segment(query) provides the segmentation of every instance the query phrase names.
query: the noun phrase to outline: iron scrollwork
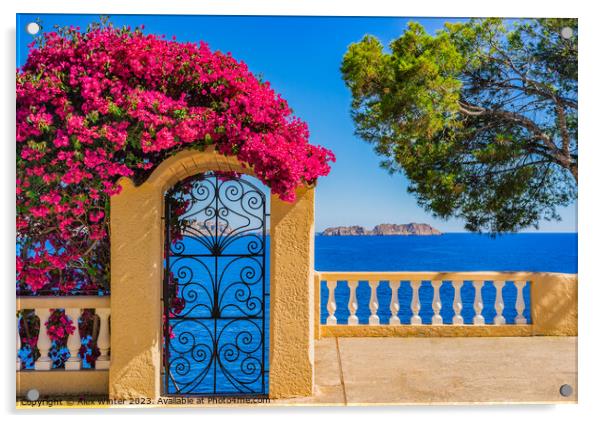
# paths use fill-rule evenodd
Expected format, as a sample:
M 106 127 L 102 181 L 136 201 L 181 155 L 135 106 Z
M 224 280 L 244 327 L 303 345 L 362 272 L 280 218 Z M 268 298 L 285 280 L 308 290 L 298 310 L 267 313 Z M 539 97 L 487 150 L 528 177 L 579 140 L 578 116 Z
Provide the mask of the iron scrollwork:
M 210 172 L 189 178 L 179 183 L 165 194 L 165 208 L 164 331 L 164 371 L 163 390 L 166 395 L 267 394 L 266 377 L 266 233 L 266 195 L 248 180 L 237 176 Z

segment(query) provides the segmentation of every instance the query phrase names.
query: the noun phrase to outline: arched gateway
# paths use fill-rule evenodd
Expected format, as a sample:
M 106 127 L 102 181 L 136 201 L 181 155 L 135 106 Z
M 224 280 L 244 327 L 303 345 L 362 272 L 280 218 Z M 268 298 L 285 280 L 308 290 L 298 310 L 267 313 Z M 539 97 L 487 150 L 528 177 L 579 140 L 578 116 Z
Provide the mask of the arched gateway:
M 298 187 L 296 202 L 283 202 L 275 196 L 268 197 L 253 178 L 232 176 L 232 172 L 253 177 L 253 171 L 236 160 L 209 149 L 205 151 L 183 151 L 164 161 L 141 186 L 126 178 L 121 180 L 122 192 L 111 199 L 111 267 L 112 289 L 110 395 L 112 399 L 157 398 L 164 395 L 267 394 L 273 398 L 311 395 L 313 387 L 313 255 L 314 196 L 312 187 Z
M 215 394 L 228 395 L 251 394 L 267 394 L 268 368 L 266 358 L 266 329 L 269 317 L 269 280 L 266 227 L 268 216 L 269 198 L 254 180 L 237 174 L 207 172 L 189 177 L 179 182 L 165 194 L 165 255 L 163 285 L 164 329 L 162 394 L 167 395 L 192 395 Z

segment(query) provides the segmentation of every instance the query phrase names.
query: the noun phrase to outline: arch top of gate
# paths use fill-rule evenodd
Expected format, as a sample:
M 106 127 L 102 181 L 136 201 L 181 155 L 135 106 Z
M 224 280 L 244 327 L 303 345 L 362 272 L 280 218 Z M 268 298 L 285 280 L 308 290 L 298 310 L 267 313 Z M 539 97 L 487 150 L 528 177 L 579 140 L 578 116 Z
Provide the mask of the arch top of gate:
M 165 222 L 168 227 L 196 242 L 200 245 L 189 254 L 202 252 L 213 255 L 221 255 L 225 253 L 251 255 L 264 254 L 264 247 L 266 231 L 266 218 L 269 214 L 267 196 L 257 185 L 242 175 L 210 171 L 182 179 L 166 192 Z M 167 251 L 171 254 L 181 254 L 185 252 L 185 246 L 175 239 Z
M 141 185 L 141 187 L 148 186 L 158 187 L 162 192 L 166 192 L 170 188 L 180 181 L 190 177 L 210 171 L 233 172 L 244 174 L 255 177 L 256 176 L 252 168 L 245 166 L 234 156 L 226 156 L 216 151 L 214 146 L 207 146 L 205 150 L 184 150 L 165 160 L 159 165 Z M 122 178 L 122 182 L 127 179 L 129 178 Z M 133 181 L 128 181 L 133 184 Z

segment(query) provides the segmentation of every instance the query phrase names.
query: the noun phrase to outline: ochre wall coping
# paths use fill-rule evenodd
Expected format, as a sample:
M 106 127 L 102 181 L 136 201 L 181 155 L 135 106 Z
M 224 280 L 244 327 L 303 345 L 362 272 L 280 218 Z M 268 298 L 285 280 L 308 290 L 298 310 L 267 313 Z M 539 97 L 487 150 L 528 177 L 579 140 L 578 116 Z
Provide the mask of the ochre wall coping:
M 206 172 L 211 170 L 216 171 L 230 171 L 255 176 L 253 171 L 250 167 L 243 165 L 235 156 L 225 156 L 216 151 L 213 146 L 208 146 L 205 151 L 193 150 L 185 150 L 176 154 L 163 161 L 152 173 L 143 185 L 147 184 L 155 186 L 159 188 L 164 192 L 169 188 L 187 177 Z
M 45 308 L 59 309 L 72 308 L 84 308 L 88 309 L 103 308 L 110 308 L 110 296 L 36 296 L 34 297 L 17 297 L 17 310 Z
M 429 281 L 433 280 L 446 281 L 452 280 L 473 281 L 539 281 L 546 278 L 576 278 L 576 274 L 571 274 L 548 272 L 523 272 L 489 271 L 455 272 L 447 271 L 443 272 L 429 271 L 420 271 L 404 272 L 395 271 L 387 272 L 338 272 L 316 271 L 322 280 L 361 281 L 371 280 L 372 281 L 388 280 L 401 281 Z

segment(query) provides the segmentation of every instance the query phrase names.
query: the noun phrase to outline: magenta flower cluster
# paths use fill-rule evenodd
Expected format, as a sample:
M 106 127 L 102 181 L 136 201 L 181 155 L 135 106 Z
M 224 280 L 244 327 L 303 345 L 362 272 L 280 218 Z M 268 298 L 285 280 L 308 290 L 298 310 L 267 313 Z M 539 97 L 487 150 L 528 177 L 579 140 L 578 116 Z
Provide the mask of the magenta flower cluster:
M 49 355 L 53 362 L 53 367 L 60 368 L 66 360 L 71 356 L 67 346 L 68 337 L 75 334 L 77 330 L 81 340 L 81 344 L 78 354 L 84 361 L 84 368 L 92 367 L 100 354 L 97 344 L 97 331 L 95 331 L 95 315 L 93 309 L 84 309 L 78 322 L 73 322 L 65 313 L 65 309 L 51 309 L 51 313 L 48 319 L 44 324 L 45 330 L 52 342 Z M 40 322 L 33 310 L 23 310 L 18 313 L 18 330 L 22 347 L 18 354 L 26 368 L 32 368 L 35 362 L 40 357 L 40 352 L 37 346 L 40 330 Z
M 20 249 L 17 259 L 18 281 L 35 291 L 43 287 L 56 286 L 66 293 L 76 288 L 89 288 L 105 277 L 108 269 L 108 245 L 109 197 L 119 192 L 118 178 L 123 177 L 142 178 L 167 157 L 183 149 L 203 149 L 212 144 L 224 155 L 234 155 L 276 194 L 286 201 L 294 200 L 296 187 L 328 174 L 334 157 L 330 150 L 309 144 L 308 126 L 293 115 L 287 103 L 265 82 L 258 80 L 243 63 L 222 52 L 212 52 L 206 44 L 182 43 L 127 28 L 120 29 L 97 25 L 83 32 L 76 28 L 65 28 L 48 34 L 32 47 L 26 63 L 16 74 L 17 128 L 17 230 Z
M 45 322 L 46 332 L 49 338 L 54 341 L 66 342 L 67 337 L 75 332 L 75 326 L 71 319 L 65 314 L 64 310 L 51 309 L 51 315 L 47 322 Z

